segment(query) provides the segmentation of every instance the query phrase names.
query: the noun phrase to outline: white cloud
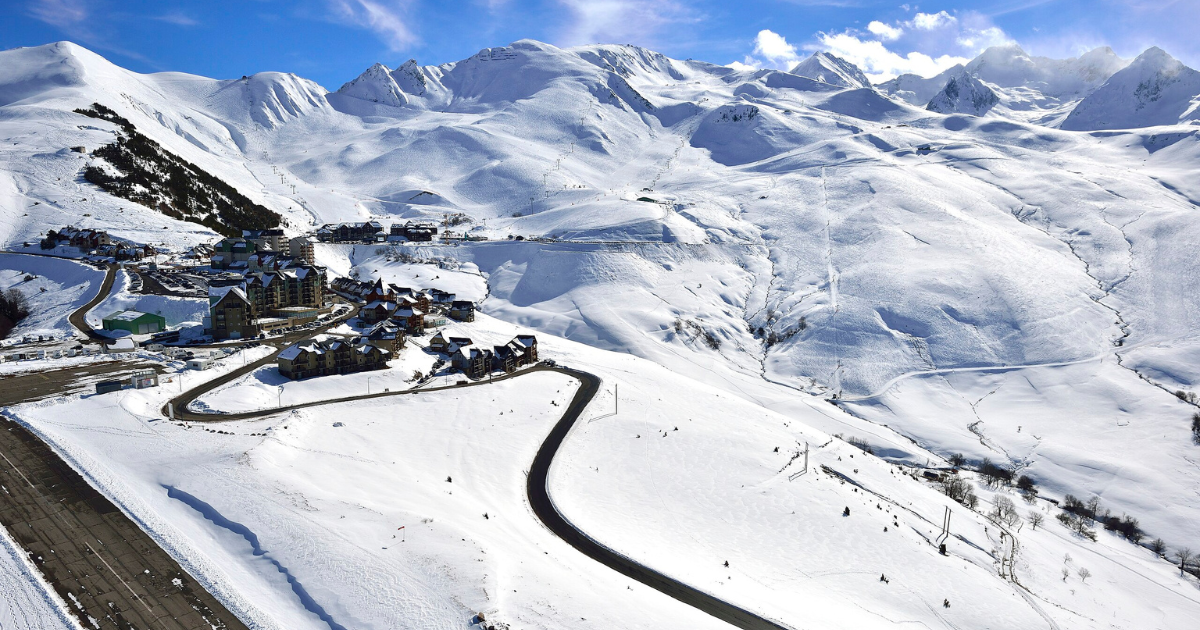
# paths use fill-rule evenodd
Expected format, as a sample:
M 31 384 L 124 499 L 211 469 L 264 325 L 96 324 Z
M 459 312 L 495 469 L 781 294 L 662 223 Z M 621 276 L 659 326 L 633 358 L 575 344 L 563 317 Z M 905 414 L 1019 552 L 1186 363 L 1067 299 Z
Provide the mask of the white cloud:
M 745 62 L 733 61 L 725 66 L 740 71 L 754 71 L 760 69 L 761 67 L 758 61 L 749 56 L 745 58 Z
M 917 51 L 901 54 L 887 48 L 882 42 L 873 40 L 864 40 L 850 33 L 831 34 L 822 33 L 817 36 L 821 48 L 858 66 L 874 83 L 905 73 L 911 73 L 923 76 L 932 76 L 956 64 L 964 64 L 970 59 L 965 57 L 945 54 L 936 57 Z
M 374 32 L 392 51 L 400 51 L 419 43 L 419 39 L 404 17 L 409 3 L 398 0 L 328 0 L 335 15 L 339 20 Z
M 922 13 L 918 12 L 911 22 L 912 26 L 921 30 L 933 30 L 952 25 L 957 22 L 957 18 L 949 14 L 944 10 L 934 14 Z
M 754 40 L 754 48 L 752 54 L 745 56 L 743 60 L 732 62 L 726 66 L 741 70 L 760 69 L 766 67 L 785 70 L 789 69 L 799 62 L 801 58 L 796 46 L 788 42 L 785 37 L 770 30 L 765 29 L 758 32 Z
M 1004 33 L 1002 29 L 993 26 L 978 30 L 972 29 L 964 29 L 962 33 L 956 38 L 956 42 L 965 49 L 978 50 L 982 50 L 992 46 L 999 45 L 1014 41 Z
M 902 28 L 891 26 L 879 21 L 871 21 L 868 25 L 867 30 L 879 37 L 883 41 L 893 41 L 900 38 L 904 31 Z
M 574 45 L 604 43 L 649 43 L 665 27 L 671 24 L 698 21 L 695 13 L 682 3 L 672 0 L 557 0 L 570 11 L 572 20 L 559 38 L 559 44 Z
M 788 43 L 786 38 L 772 31 L 764 29 L 756 35 L 754 53 L 759 55 L 776 67 L 789 67 L 798 61 L 796 47 Z
M 29 5 L 28 12 L 35 18 L 48 24 L 62 28 L 80 25 L 90 17 L 85 0 L 36 0 Z
M 957 12 L 953 15 L 945 11 L 934 13 L 915 13 L 911 19 L 891 22 L 870 21 L 865 29 L 848 29 L 842 32 L 820 32 L 800 48 L 806 51 L 827 51 L 856 65 L 875 83 L 901 74 L 910 73 L 929 77 L 957 64 L 964 64 L 988 47 L 1011 42 L 1011 38 L 985 15 L 971 11 Z M 769 30 L 763 30 L 756 39 L 753 55 L 747 57 L 741 65 L 784 67 L 798 61 L 800 56 L 796 47 Z
M 194 26 L 199 25 L 199 21 L 181 12 L 174 12 L 152 17 L 153 20 L 180 26 Z

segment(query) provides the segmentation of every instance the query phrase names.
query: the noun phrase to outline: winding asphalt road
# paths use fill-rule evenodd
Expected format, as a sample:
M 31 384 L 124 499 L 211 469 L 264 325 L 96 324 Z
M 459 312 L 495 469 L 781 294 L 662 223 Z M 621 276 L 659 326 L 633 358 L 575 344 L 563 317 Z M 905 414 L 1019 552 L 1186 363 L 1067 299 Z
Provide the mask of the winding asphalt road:
M 187 406 L 202 395 L 245 374 L 272 359 L 273 355 L 172 398 L 176 419 L 203 422 L 219 422 L 257 418 L 292 410 L 331 404 L 462 388 L 483 386 L 495 381 L 505 380 L 536 372 L 554 372 L 580 380 L 581 386 L 535 455 L 527 480 L 527 496 L 535 515 L 550 531 L 583 554 L 624 575 L 731 625 L 746 630 L 789 630 L 787 627 L 711 595 L 644 565 L 598 542 L 573 524 L 558 511 L 549 493 L 548 476 L 555 455 L 569 433 L 599 389 L 601 379 L 589 373 L 564 367 L 537 366 L 487 380 L 433 388 L 388 392 L 331 399 L 250 412 L 225 414 L 187 412 Z
M 582 384 L 560 419 L 543 442 L 534 458 L 527 480 L 527 496 L 535 515 L 553 533 L 581 553 L 622 574 L 733 626 L 747 630 L 789 630 L 787 627 L 711 595 L 644 565 L 598 542 L 573 524 L 557 510 L 548 490 L 549 470 L 559 449 L 584 410 L 599 390 L 600 378 L 586 372 L 562 367 L 537 366 L 488 380 L 441 387 L 353 396 L 306 403 L 259 411 L 230 414 L 197 413 L 186 410 L 189 404 L 204 394 L 273 361 L 279 347 L 270 355 L 176 396 L 169 403 L 176 419 L 200 422 L 220 422 L 256 418 L 292 410 L 353 401 L 485 385 L 491 382 L 513 378 L 534 372 L 551 371 L 574 378 Z M 86 323 L 86 314 L 108 296 L 115 279 L 117 265 L 110 265 L 103 282 L 93 299 L 70 315 L 69 321 L 92 340 L 104 339 Z M 42 461 L 58 460 L 43 454 Z M 162 413 L 168 415 L 168 406 L 164 405 Z M 143 598 L 134 593 L 134 601 Z M 221 608 L 213 599 L 213 608 Z
M 92 341 L 99 341 L 107 339 L 96 332 L 86 321 L 86 316 L 89 311 L 101 303 L 108 295 L 115 281 L 116 272 L 118 268 L 116 264 L 110 264 L 107 269 L 105 277 L 96 295 L 87 303 L 75 311 L 69 316 L 69 320 L 72 325 Z
M 538 450 L 528 476 L 527 493 L 532 508 L 537 516 L 547 528 L 578 551 L 620 573 L 660 592 L 734 626 L 748 630 L 785 630 L 787 627 L 697 589 L 644 565 L 599 543 L 566 519 L 556 508 L 548 490 L 548 474 L 555 455 L 584 409 L 598 391 L 600 380 L 593 375 L 581 371 L 564 368 L 557 368 L 552 370 L 578 379 L 582 384 L 564 414 Z

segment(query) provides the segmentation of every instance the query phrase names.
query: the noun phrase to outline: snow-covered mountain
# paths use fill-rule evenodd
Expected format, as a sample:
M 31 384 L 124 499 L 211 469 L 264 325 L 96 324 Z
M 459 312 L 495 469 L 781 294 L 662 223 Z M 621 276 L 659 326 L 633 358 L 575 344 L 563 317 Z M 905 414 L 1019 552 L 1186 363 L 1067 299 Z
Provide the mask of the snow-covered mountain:
M 1090 134 L 1052 126 L 1086 95 L 1132 94 L 1166 65 L 1126 81 L 1109 50 L 1054 65 L 1008 46 L 947 75 L 924 102 L 917 96 L 930 85 L 899 78 L 892 89 L 874 89 L 845 61 L 818 54 L 790 72 L 737 70 L 627 46 L 557 47 L 524 39 L 447 65 L 375 65 L 334 93 L 285 72 L 221 81 L 176 73 L 142 75 L 121 69 L 81 47 L 66 43 L 0 52 L 0 241 L 10 248 L 66 224 L 106 228 L 119 236 L 178 248 L 217 236 L 211 229 L 102 192 L 81 176 L 121 131 L 120 124 L 75 113 L 99 102 L 165 149 L 281 216 L 290 234 L 327 222 L 456 218 L 458 228 L 491 240 L 403 248 L 404 257 L 383 247 L 322 247 L 318 256 L 334 273 L 398 279 L 402 274 L 469 278 L 490 317 L 591 346 L 579 360 L 625 352 L 660 365 L 696 390 L 738 402 L 726 420 L 734 428 L 747 406 L 827 433 L 865 438 L 891 461 L 923 464 L 958 453 L 975 462 L 988 458 L 1035 478 L 1047 496 L 1100 496 L 1106 507 L 1137 517 L 1151 536 L 1197 548 L 1200 479 L 1187 422 L 1196 408 L 1172 392 L 1200 389 L 1200 231 L 1197 128 L 1178 112 L 1169 128 L 1142 129 L 1191 85 L 1183 69 L 1143 90 L 1148 106 L 1121 113 L 1125 131 Z M 1113 572 L 1082 605 L 1076 593 L 1053 591 L 1058 626 L 1087 627 L 1118 614 L 1148 620 L 1155 597 L 1115 597 L 1178 588 L 1157 573 L 1146 591 L 1124 588 L 1142 578 L 1107 560 L 1116 546 L 1156 567 L 1150 553 L 1105 534 L 1087 553 Z M 636 370 L 621 376 L 645 398 L 647 419 L 674 389 L 639 381 Z M 953 80 L 959 88 L 943 114 L 925 108 Z M 1058 588 L 1058 568 L 1032 562 L 1045 589 Z M 1062 560 L 1062 546 L 1026 547 L 1030 558 Z M 787 515 L 808 497 L 786 497 L 765 510 Z M 1000 99 L 988 112 L 976 106 L 986 87 Z M 1025 608 L 1002 627 L 1029 627 Z M 863 605 L 871 611 L 892 610 L 882 596 Z M 904 604 L 900 618 L 929 614 Z M 687 461 L 709 461 L 691 450 Z
M 1000 98 L 989 86 L 968 71 L 963 70 L 958 74 L 950 77 L 943 88 L 930 100 L 927 106 L 928 110 L 945 114 L 960 113 L 982 116 L 999 103 Z
M 959 63 L 931 77 L 924 77 L 910 73 L 902 74 L 892 79 L 879 83 L 875 87 L 886 94 L 897 98 L 916 106 L 926 106 L 946 85 L 951 78 L 961 75 L 965 67 Z
M 354 98 L 394 107 L 400 107 L 409 103 L 408 98 L 392 76 L 392 71 L 382 64 L 377 63 L 365 71 L 358 77 L 339 88 L 338 93 Z
M 955 66 L 929 78 L 906 74 L 879 84 L 878 88 L 889 95 L 915 105 L 926 106 L 954 79 L 958 90 L 964 83 L 963 77 L 983 82 L 996 98 L 997 114 L 1008 118 L 1056 126 L 1080 100 L 1094 91 L 1129 62 L 1121 59 L 1108 47 L 1097 48 L 1079 57 L 1062 60 L 1028 55 L 1016 42 L 988 48 L 965 66 Z M 943 96 L 933 111 L 947 111 L 948 102 Z M 991 111 L 991 105 L 981 111 Z
M 1111 76 L 1101 87 L 1090 94 L 1077 105 L 1063 123 L 1061 128 L 1074 130 L 1124 129 L 1160 125 L 1173 125 L 1200 119 L 1200 72 L 1186 66 L 1157 47 L 1151 47 L 1123 69 Z
M 1126 65 L 1129 61 L 1120 59 L 1109 47 L 1099 47 L 1079 57 L 1060 60 L 1028 55 L 1018 44 L 1012 43 L 988 48 L 966 66 L 966 71 L 985 81 L 1003 88 L 1030 90 L 1043 96 L 1063 100 L 1082 97 L 1099 87 L 1109 77 Z
M 855 65 L 841 58 L 826 52 L 819 51 L 797 64 L 790 70 L 791 74 L 809 78 L 835 86 L 849 88 L 870 88 L 871 84 L 863 72 Z

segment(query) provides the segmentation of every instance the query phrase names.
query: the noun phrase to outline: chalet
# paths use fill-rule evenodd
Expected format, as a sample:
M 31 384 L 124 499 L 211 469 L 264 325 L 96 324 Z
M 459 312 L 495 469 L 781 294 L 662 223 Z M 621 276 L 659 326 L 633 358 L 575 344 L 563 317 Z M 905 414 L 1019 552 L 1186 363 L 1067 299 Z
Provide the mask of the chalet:
M 415 222 L 410 221 L 405 224 L 402 229 L 403 236 L 410 241 L 432 241 L 437 232 L 437 228 L 433 223 Z
M 134 261 L 141 260 L 145 255 L 145 250 L 143 247 L 122 241 L 116 241 L 106 245 L 101 246 L 98 250 L 105 255 L 111 256 L 118 261 Z
M 538 356 L 537 341 L 536 336 L 529 334 L 524 334 L 516 337 L 512 343 L 516 344 L 521 348 L 522 358 L 522 365 L 527 365 L 535 363 L 539 360 Z
M 436 306 L 448 308 L 455 300 L 456 294 L 437 289 L 430 289 L 428 292 L 433 305 Z
M 473 346 L 457 348 L 451 357 L 451 366 L 460 371 L 469 378 L 478 379 L 487 375 L 491 368 L 492 362 L 491 351 Z
M 446 330 L 442 330 L 435 334 L 430 340 L 429 345 L 429 349 L 435 352 L 446 354 L 452 354 L 459 348 L 465 347 L 473 345 L 472 340 L 468 337 Z
M 386 240 L 387 232 L 384 226 L 380 223 L 376 221 L 368 221 L 362 225 L 363 241 L 372 241 L 381 242 Z
M 363 299 L 370 303 L 374 301 L 396 303 L 399 297 L 391 285 L 384 285 L 381 279 L 375 282 L 366 293 L 363 294 Z
M 209 260 L 214 252 L 213 246 L 206 244 L 198 244 L 188 250 L 184 257 L 184 258 L 200 260 Z
M 512 373 L 517 369 L 519 361 L 520 353 L 511 343 L 493 347 L 492 356 L 492 368 L 506 373 Z
M 493 346 L 493 369 L 499 370 L 509 374 L 518 368 L 536 363 L 538 359 L 536 337 L 532 335 L 520 335 L 502 346 Z
M 411 300 L 411 305 L 425 313 L 431 312 L 432 301 L 429 295 L 423 291 L 417 290 L 407 287 L 399 287 L 395 285 L 389 285 L 395 294 L 398 301 Z
M 391 351 L 363 341 L 352 342 L 336 338 L 328 339 L 311 339 L 292 345 L 280 352 L 277 358 L 277 364 L 280 374 L 294 380 L 315 376 L 349 373 L 387 368 L 387 361 L 393 356 Z
M 363 282 L 347 277 L 342 277 L 334 280 L 330 285 L 332 290 L 341 295 L 350 299 L 357 300 L 361 300 L 372 287 L 369 283 Z
M 374 327 L 366 334 L 361 337 L 365 342 L 369 344 L 391 352 L 392 356 L 396 356 L 405 345 L 406 337 L 405 332 L 400 328 L 388 322 L 381 322 Z
M 424 334 L 424 312 L 414 307 L 413 305 L 401 303 L 396 309 L 392 316 L 390 321 L 401 327 L 410 335 L 420 335 Z
M 92 229 L 78 229 L 72 226 L 68 226 L 58 232 L 56 238 L 59 244 L 63 244 L 78 248 L 82 251 L 89 251 L 111 243 L 111 237 L 104 231 Z
M 373 300 L 360 308 L 359 315 L 362 321 L 367 324 L 374 324 L 387 321 L 393 317 L 397 311 L 397 303 L 390 301 Z
M 473 322 L 475 319 L 475 305 L 473 302 L 464 300 L 453 300 L 447 313 L 450 318 L 463 322 Z

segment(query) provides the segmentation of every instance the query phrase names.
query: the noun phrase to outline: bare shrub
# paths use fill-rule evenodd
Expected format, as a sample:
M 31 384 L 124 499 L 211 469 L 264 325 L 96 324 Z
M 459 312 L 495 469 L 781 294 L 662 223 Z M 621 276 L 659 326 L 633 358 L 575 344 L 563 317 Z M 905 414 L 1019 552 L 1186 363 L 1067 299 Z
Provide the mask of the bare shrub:
M 1011 499 L 1003 495 L 995 496 L 991 516 L 998 521 L 1003 522 L 1009 525 L 1015 525 L 1020 518 L 1015 505 Z

